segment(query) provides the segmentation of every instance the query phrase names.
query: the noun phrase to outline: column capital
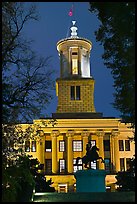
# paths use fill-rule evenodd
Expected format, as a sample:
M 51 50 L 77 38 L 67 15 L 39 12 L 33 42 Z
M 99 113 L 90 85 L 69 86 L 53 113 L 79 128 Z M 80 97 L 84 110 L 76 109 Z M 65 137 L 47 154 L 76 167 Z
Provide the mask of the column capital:
M 103 130 L 98 130 L 97 129 L 96 134 L 98 137 L 102 137 L 106 134 L 105 133 Z
M 89 137 L 90 133 L 89 131 L 85 130 L 83 130 L 81 134 L 83 138 L 84 137 Z
M 112 130 L 111 134 L 113 138 L 114 136 L 114 138 L 118 137 L 119 133 L 119 131 L 117 130 Z
M 68 130 L 66 133 L 67 138 L 68 137 L 72 137 L 74 134 L 74 130 Z
M 54 137 L 58 137 L 59 135 L 59 131 L 58 130 L 54 130 L 51 132 L 51 136 Z

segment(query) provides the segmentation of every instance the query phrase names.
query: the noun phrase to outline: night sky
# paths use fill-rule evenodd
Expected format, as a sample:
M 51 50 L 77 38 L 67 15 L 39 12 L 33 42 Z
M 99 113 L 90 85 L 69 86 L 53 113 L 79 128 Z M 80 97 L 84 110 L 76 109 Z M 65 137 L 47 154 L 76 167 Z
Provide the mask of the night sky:
M 91 74 L 95 80 L 94 101 L 96 112 L 102 112 L 104 117 L 120 117 L 120 112 L 113 108 L 112 104 L 114 100 L 113 95 L 114 91 L 113 84 L 113 79 L 109 69 L 104 66 L 101 56 L 103 53 L 103 48 L 100 42 L 96 42 L 94 31 L 98 29 L 100 23 L 96 15 L 91 13 L 88 9 L 89 9 L 89 2 L 73 2 L 74 9 L 73 16 L 70 17 L 68 14 L 72 6 L 72 2 L 33 2 L 33 3 L 37 5 L 37 9 L 40 17 L 39 21 L 32 22 L 28 24 L 25 27 L 24 33 L 27 38 L 34 40 L 33 45 L 33 49 L 39 54 L 45 57 L 52 56 L 51 61 L 51 68 L 56 69 L 56 74 L 53 76 L 55 81 L 60 75 L 60 63 L 58 53 L 56 47 L 57 42 L 62 39 L 66 38 L 68 31 L 72 24 L 71 21 L 76 19 L 76 25 L 78 28 L 78 36 L 81 37 L 86 38 L 92 42 L 93 48 L 92 47 L 90 58 Z M 54 97 L 49 106 L 45 105 L 47 109 L 42 112 L 51 116 L 51 112 L 52 113 L 56 112 L 57 102 L 57 98 L 54 90 L 53 95 Z M 32 2 L 25 2 L 29 5 Z

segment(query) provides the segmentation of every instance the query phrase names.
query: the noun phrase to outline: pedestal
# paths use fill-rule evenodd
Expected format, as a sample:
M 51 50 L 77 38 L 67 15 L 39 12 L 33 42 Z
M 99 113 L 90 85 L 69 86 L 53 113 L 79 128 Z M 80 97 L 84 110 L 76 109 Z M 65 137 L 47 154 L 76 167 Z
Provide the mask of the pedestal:
M 78 170 L 74 175 L 76 179 L 76 192 L 106 192 L 105 180 L 106 172 L 105 170 L 99 170 L 90 169 L 86 170 Z

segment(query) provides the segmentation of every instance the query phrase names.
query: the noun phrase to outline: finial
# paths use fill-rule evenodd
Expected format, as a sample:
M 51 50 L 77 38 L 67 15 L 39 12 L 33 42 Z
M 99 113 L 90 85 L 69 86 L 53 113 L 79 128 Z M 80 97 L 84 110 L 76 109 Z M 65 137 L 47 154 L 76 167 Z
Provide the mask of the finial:
M 70 28 L 72 32 L 71 33 L 71 38 L 78 38 L 77 33 L 78 28 L 75 26 L 76 21 L 72 21 L 73 26 Z
M 72 21 L 72 24 L 75 25 L 76 21 Z

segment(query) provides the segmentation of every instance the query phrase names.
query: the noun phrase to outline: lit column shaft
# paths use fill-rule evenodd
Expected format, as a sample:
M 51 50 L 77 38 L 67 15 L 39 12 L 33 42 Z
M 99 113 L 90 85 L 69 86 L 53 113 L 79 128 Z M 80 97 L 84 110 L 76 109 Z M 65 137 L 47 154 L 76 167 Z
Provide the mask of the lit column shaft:
M 83 141 L 83 156 L 87 155 L 86 154 L 86 145 L 88 142 L 88 137 L 90 133 L 87 131 L 83 131 L 81 135 L 82 135 Z
M 115 164 L 115 169 L 116 173 L 118 171 L 120 171 L 120 165 L 119 152 L 118 136 L 118 132 L 115 131 L 115 133 L 113 130 L 112 135 L 114 138 L 114 150 Z
M 74 133 L 73 131 L 68 131 L 66 135 L 67 137 L 67 167 L 68 173 L 73 173 L 73 157 L 72 142 L 72 137 Z
M 98 143 L 99 153 L 99 157 L 102 157 L 104 160 L 104 149 L 103 140 L 104 132 L 103 131 L 99 131 L 97 132 L 98 138 Z M 101 162 L 101 158 L 99 161 L 99 169 L 104 169 L 104 163 Z
M 43 163 L 43 141 L 40 139 L 41 140 L 37 141 L 37 148 L 38 156 L 38 160 L 42 165 Z
M 43 130 L 39 130 L 38 133 L 39 131 L 39 138 L 40 138 L 37 142 L 37 148 L 36 146 L 38 154 L 39 155 L 38 159 L 41 164 L 44 164 L 44 154 L 43 150 L 44 146 L 43 143 L 44 141 L 43 140 L 44 134 Z
M 52 173 L 56 174 L 57 172 L 58 174 L 58 164 L 57 149 L 57 137 L 59 133 L 58 132 L 57 130 L 56 132 L 52 132 L 51 137 L 52 135 Z

